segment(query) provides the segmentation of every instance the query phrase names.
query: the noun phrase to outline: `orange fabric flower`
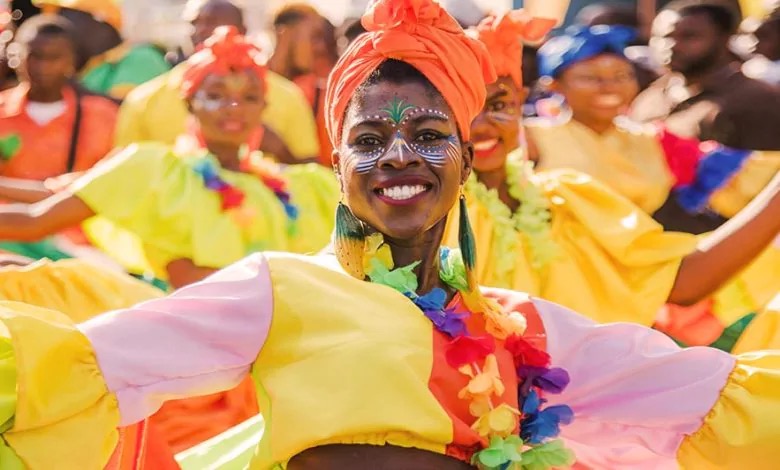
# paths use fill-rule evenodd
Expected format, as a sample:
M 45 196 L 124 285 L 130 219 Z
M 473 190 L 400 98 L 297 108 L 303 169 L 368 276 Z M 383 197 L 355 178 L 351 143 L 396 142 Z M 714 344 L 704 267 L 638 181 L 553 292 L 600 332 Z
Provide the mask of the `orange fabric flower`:
M 331 72 L 326 93 L 326 124 L 332 143 L 337 147 L 340 141 L 343 121 L 347 106 L 355 91 L 381 63 L 388 59 L 394 59 L 406 62 L 426 76 L 442 95 L 452 110 L 464 139 L 468 141 L 471 122 L 484 105 L 487 84 L 495 80 L 496 75 L 484 45 L 466 35 L 455 20 L 437 3 L 432 0 L 379 0 L 371 4 L 362 18 L 362 24 L 368 31 L 352 43 Z
M 234 26 L 223 26 L 216 29 L 210 38 L 206 40 L 201 49 L 190 57 L 186 62 L 187 66 L 181 87 L 182 92 L 186 98 L 192 97 L 205 78 L 211 74 L 226 75 L 234 71 L 252 71 L 265 85 L 266 68 L 261 59 L 261 50 L 242 36 Z
M 482 314 L 485 316 L 487 332 L 494 337 L 502 340 L 512 335 L 516 335 L 521 336 L 525 331 L 527 327 L 527 322 L 524 316 L 518 312 L 505 312 L 488 310 Z
M 478 38 L 487 48 L 496 71 L 499 77 L 507 76 L 511 78 L 518 87 L 522 87 L 522 44 L 524 40 L 536 41 L 542 38 L 555 26 L 556 20 L 552 19 L 531 17 L 522 10 L 514 10 L 500 16 L 490 16 L 484 19 L 476 28 Z

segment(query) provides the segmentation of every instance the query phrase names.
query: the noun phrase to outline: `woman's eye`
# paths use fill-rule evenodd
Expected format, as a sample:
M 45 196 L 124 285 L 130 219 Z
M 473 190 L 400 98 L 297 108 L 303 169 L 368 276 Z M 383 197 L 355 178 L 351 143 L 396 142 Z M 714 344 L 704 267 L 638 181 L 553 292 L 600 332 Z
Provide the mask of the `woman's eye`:
M 249 96 L 245 96 L 245 101 L 251 103 L 256 103 L 260 102 L 261 99 L 260 96 L 256 95 L 247 95 Z
M 382 144 L 381 140 L 374 136 L 360 136 L 356 141 L 356 145 L 363 147 L 367 147 L 378 146 Z
M 490 103 L 489 107 L 489 111 L 494 112 L 499 112 L 504 110 L 507 106 L 507 104 L 501 101 L 496 101 L 498 102 L 494 102 Z
M 206 95 L 206 99 L 211 101 L 215 101 L 222 100 L 223 98 L 220 94 L 214 93 L 207 93 Z
M 435 142 L 445 137 L 441 134 L 436 132 L 424 132 L 417 136 L 416 141 L 426 143 Z

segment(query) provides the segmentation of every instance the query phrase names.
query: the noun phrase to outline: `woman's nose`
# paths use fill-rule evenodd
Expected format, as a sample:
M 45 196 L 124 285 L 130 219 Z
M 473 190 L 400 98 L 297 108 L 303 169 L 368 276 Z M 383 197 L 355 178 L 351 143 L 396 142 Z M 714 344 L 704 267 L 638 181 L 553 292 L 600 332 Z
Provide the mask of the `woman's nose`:
M 397 131 L 393 137 L 389 146 L 378 162 L 379 168 L 386 168 L 403 169 L 412 166 L 418 166 L 422 164 L 422 158 L 408 143 L 400 131 Z

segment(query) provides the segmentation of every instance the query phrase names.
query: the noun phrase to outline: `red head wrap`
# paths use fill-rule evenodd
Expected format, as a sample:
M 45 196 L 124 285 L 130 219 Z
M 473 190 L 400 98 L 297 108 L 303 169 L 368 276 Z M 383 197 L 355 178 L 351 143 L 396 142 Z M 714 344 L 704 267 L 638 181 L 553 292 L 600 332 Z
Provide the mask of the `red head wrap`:
M 499 77 L 509 76 L 518 87 L 522 87 L 522 44 L 524 40 L 537 41 L 543 37 L 555 26 L 556 20 L 552 19 L 531 17 L 522 10 L 515 10 L 499 16 L 490 16 L 484 19 L 476 28 L 477 37 L 486 47 Z
M 248 41 L 232 26 L 223 26 L 216 29 L 210 38 L 205 41 L 201 49 L 190 57 L 186 62 L 187 66 L 181 88 L 185 97 L 190 98 L 197 90 L 205 78 L 210 74 L 225 75 L 235 71 L 243 71 L 248 70 L 255 74 L 265 85 L 266 68 L 261 59 L 261 52 L 259 48 Z
M 396 59 L 407 63 L 419 70 L 440 92 L 452 110 L 464 139 L 468 140 L 471 122 L 483 106 L 486 93 L 486 84 L 495 80 L 495 74 L 484 45 L 466 36 L 459 24 L 437 3 L 432 0 L 376 0 L 368 8 L 361 21 L 368 32 L 358 37 L 343 55 L 330 74 L 326 95 L 326 124 L 332 143 L 337 147 L 339 143 L 346 109 L 352 96 L 357 89 L 381 63 L 388 59 Z

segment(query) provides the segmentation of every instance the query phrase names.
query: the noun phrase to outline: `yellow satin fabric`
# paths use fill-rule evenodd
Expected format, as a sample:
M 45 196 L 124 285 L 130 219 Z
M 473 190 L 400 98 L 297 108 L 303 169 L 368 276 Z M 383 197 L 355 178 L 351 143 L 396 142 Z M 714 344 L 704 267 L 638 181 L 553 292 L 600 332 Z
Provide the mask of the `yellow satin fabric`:
M 539 270 L 532 267 L 525 239 L 521 233 L 513 231 L 517 248 L 511 254 L 495 240 L 500 237 L 487 207 L 467 193 L 469 216 L 474 229 L 477 246 L 478 279 L 481 285 L 508 288 L 525 292 L 562 304 L 599 322 L 630 321 L 651 326 L 659 308 L 665 303 L 674 283 L 682 258 L 694 250 L 697 242 L 696 238 L 687 234 L 667 233 L 645 213 L 629 201 L 587 175 L 569 170 L 538 172 L 533 176 L 532 183 L 540 186 L 551 202 L 552 223 L 551 236 L 558 246 L 558 257 Z M 445 239 L 448 246 L 457 246 L 457 211 L 450 218 Z M 512 257 L 513 263 L 509 271 L 497 277 L 496 267 L 507 257 Z
M 748 469 L 753 470 L 776 469 L 778 465 L 780 434 L 780 351 L 749 353 L 738 357 L 737 364 L 719 398 L 698 431 L 685 439 L 678 453 L 678 461 L 684 470 Z
M 563 125 L 529 125 L 527 129 L 539 152 L 538 170 L 571 169 L 590 175 L 626 197 L 647 213 L 652 214 L 665 203 L 673 184 L 673 176 L 669 170 L 664 152 L 651 127 L 636 125 L 617 126 L 601 135 L 572 119 Z
M 273 288 L 273 319 L 268 337 L 253 368 L 260 399 L 260 407 L 266 420 L 265 433 L 250 469 L 268 469 L 313 446 L 331 444 L 393 445 L 418 448 L 440 453 L 454 440 L 452 419 L 428 388 L 433 365 L 432 326 L 416 307 L 392 289 L 361 281 L 317 264 L 321 262 L 336 262 L 335 257 L 297 257 L 292 255 L 267 253 Z M 340 387 L 323 388 L 322 383 L 343 383 Z M 315 339 L 306 332 L 317 331 Z M 385 385 L 388 380 L 392 381 L 392 388 Z
M 98 314 L 111 310 L 128 307 L 140 302 L 162 296 L 162 291 L 124 274 L 103 269 L 77 259 L 54 262 L 43 260 L 24 267 L 9 266 L 0 269 L 0 300 L 17 301 L 61 312 L 76 322 L 84 321 Z
M 1 426 L 7 425 L 9 416 L 13 416 L 13 426 L 3 434 L 4 440 L 26 467 L 32 470 L 55 469 L 69 470 L 100 469 L 106 464 L 116 445 L 119 414 L 116 400 L 107 390 L 89 342 L 66 316 L 60 313 L 21 303 L 2 301 L 0 305 L 0 369 L 3 373 L 0 388 L 3 398 L 0 412 Z M 15 358 L 16 373 L 15 390 L 20 391 L 14 399 L 9 397 L 9 380 Z M 18 462 L 0 462 L 1 470 L 15 469 Z
M 778 294 L 769 304 L 765 310 L 760 312 L 747 328 L 736 344 L 733 353 L 738 354 L 746 352 L 773 349 L 780 350 L 780 294 Z
M 331 170 L 315 164 L 282 167 L 282 175 L 287 179 L 293 202 L 300 211 L 294 234 L 289 231 L 289 221 L 282 205 L 273 192 L 254 175 L 219 169 L 219 176 L 245 193 L 244 205 L 255 212 L 245 226 L 240 226 L 234 215 L 222 210 L 220 196 L 205 186 L 201 176 L 192 168 L 192 158 L 175 155 L 170 147 L 157 144 L 144 144 L 130 147 L 121 154 L 93 169 L 75 183 L 71 190 L 99 216 L 84 223 L 84 229 L 92 242 L 102 250 L 111 255 L 129 271 L 139 273 L 153 272 L 159 279 L 167 279 L 166 265 L 177 259 L 189 259 L 201 267 L 222 268 L 255 251 L 272 250 L 276 251 L 315 252 L 327 246 L 333 228 L 335 208 L 341 192 Z

